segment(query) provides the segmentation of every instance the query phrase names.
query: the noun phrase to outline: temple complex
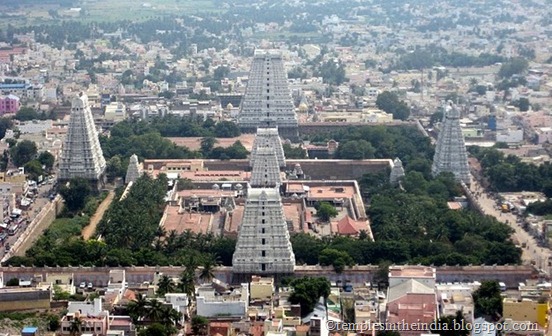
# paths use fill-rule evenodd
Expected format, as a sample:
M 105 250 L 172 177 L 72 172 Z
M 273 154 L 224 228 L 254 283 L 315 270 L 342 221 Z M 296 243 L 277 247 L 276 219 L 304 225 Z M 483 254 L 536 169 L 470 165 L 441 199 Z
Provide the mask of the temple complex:
M 468 185 L 470 184 L 470 174 L 467 153 L 464 138 L 460 124 L 460 111 L 449 102 L 445 110 L 440 132 L 439 133 L 434 156 L 432 168 L 432 174 L 436 176 L 443 172 L 449 172 L 453 173 L 457 180 L 463 182 Z
M 58 180 L 62 183 L 66 182 L 74 178 L 83 178 L 90 181 L 91 185 L 99 188 L 103 182 L 104 173 L 106 164 L 98 137 L 98 133 L 96 129 L 87 96 L 81 93 L 72 100 L 71 115 L 66 137 L 60 159 Z
M 280 52 L 273 50 L 256 50 L 251 67 L 246 91 L 241 106 L 238 117 L 238 123 L 241 129 L 245 132 L 255 132 L 258 127 L 277 128 L 280 135 L 285 138 L 294 139 L 298 138 L 298 122 L 287 81 L 287 73 L 284 66 Z

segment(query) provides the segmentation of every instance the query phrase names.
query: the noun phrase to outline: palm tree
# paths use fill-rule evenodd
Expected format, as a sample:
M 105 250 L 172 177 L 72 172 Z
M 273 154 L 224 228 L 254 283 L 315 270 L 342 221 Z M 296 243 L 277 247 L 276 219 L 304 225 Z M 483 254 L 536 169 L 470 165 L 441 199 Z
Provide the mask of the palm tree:
M 195 279 L 193 274 L 187 271 L 184 271 L 181 276 L 180 279 L 178 286 L 181 292 L 187 294 L 189 303 L 190 306 L 192 302 L 192 300 L 195 296 L 195 285 L 194 281 Z
M 174 325 L 179 323 L 182 319 L 182 313 L 172 308 L 168 307 L 164 307 L 162 311 L 162 316 L 161 320 L 162 324 L 166 325 Z
M 148 301 L 145 297 L 145 296 L 141 294 L 137 295 L 136 299 L 130 302 L 127 306 L 127 310 L 129 315 L 133 320 L 135 323 L 142 317 L 146 315 L 146 310 L 148 305 Z
M 214 277 L 214 268 L 217 264 L 216 259 L 211 255 L 207 256 L 209 257 L 204 258 L 202 265 L 202 268 L 200 273 L 199 278 L 205 282 L 210 282 Z
M 159 280 L 157 287 L 157 295 L 160 296 L 164 296 L 166 293 L 170 293 L 175 291 L 176 287 L 172 279 L 166 275 L 163 275 Z
M 151 299 L 147 308 L 146 313 L 146 317 L 150 320 L 155 322 L 159 322 L 162 320 L 163 316 L 163 312 L 164 308 L 162 302 L 156 299 Z

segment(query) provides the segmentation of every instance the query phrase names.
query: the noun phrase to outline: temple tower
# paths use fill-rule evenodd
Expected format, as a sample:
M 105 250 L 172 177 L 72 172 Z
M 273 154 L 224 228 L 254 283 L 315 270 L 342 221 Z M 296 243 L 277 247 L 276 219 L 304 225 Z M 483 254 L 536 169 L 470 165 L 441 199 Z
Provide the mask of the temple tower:
M 280 52 L 273 50 L 256 50 L 251 67 L 247 86 L 238 117 L 238 123 L 241 129 L 245 132 L 253 132 L 259 127 L 278 127 L 279 134 L 286 138 L 295 139 L 298 137 L 298 121 L 287 81 L 287 73 L 284 66 Z
M 267 275 L 290 274 L 294 272 L 295 264 L 295 258 L 292 248 L 286 221 L 284 216 L 283 207 L 278 189 L 274 188 L 250 188 L 247 193 L 247 197 L 242 222 L 239 229 L 237 245 L 233 257 L 232 270 L 234 274 L 247 275 Z
M 441 129 L 439 133 L 432 167 L 432 174 L 436 176 L 443 172 L 450 172 L 454 174 L 457 180 L 463 182 L 468 185 L 470 184 L 470 174 L 468 162 L 468 158 L 464 139 L 460 125 L 460 112 L 450 101 L 445 109 L 444 116 Z
M 142 165 L 139 162 L 138 158 L 136 154 L 134 154 L 130 157 L 129 164 L 127 170 L 125 179 L 125 183 L 135 182 L 138 178 L 142 175 L 143 171 Z
M 253 188 L 262 187 L 266 188 L 270 187 L 274 188 L 281 184 L 281 177 L 277 159 L 273 148 L 269 147 L 262 147 L 257 149 L 255 163 L 253 166 L 251 175 L 250 184 Z
M 278 128 L 258 128 L 254 141 L 251 154 L 250 161 L 250 166 L 254 167 L 255 160 L 257 156 L 257 152 L 259 148 L 268 147 L 273 149 L 277 159 L 277 165 L 281 168 L 286 167 L 284 152 L 283 148 L 278 132 Z
M 393 166 L 390 173 L 390 184 L 395 186 L 399 184 L 400 180 L 405 176 L 404 167 L 403 169 L 402 161 L 397 157 L 393 162 Z
M 62 183 L 66 182 L 73 178 L 79 177 L 90 181 L 92 186 L 100 187 L 103 182 L 103 178 L 106 164 L 99 141 L 97 132 L 92 115 L 87 96 L 81 93 L 72 100 L 71 114 L 67 133 L 60 159 L 58 180 Z

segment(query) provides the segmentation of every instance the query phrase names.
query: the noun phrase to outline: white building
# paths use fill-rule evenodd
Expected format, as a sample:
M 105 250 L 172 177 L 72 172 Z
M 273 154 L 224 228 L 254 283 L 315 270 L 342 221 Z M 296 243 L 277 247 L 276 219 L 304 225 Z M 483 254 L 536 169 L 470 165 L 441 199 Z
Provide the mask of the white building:
M 524 134 L 523 129 L 519 128 L 506 128 L 508 129 L 501 130 L 497 130 L 496 137 L 496 141 L 499 142 L 503 142 L 509 144 L 518 144 L 522 142 L 523 140 L 523 136 Z
M 83 315 L 92 316 L 98 316 L 103 310 L 102 306 L 103 302 L 101 297 L 95 298 L 93 302 L 87 301 L 68 301 L 67 312 L 70 314 L 74 314 L 75 312 L 79 312 Z
M 230 316 L 241 317 L 241 318 L 245 317 L 248 309 L 249 294 L 248 283 L 243 283 L 239 289 L 234 289 L 234 291 L 227 295 L 215 296 L 215 290 L 211 288 L 198 288 L 197 307 L 197 315 L 208 317 L 213 317 L 221 315 Z
M 17 127 L 22 134 L 37 134 L 44 133 L 49 129 L 53 128 L 53 124 L 52 120 L 33 120 L 28 122 L 22 123 L 20 123 Z
M 107 120 L 118 122 L 123 120 L 126 119 L 126 105 L 120 102 L 111 102 L 111 103 L 105 106 L 105 111 L 104 118 Z

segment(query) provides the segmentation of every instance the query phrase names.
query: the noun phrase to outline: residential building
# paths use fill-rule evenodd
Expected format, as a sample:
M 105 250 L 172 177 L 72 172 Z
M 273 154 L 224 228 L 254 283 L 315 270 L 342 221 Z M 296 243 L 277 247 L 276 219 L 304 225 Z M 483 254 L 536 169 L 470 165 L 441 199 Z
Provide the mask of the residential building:
M 435 290 L 435 269 L 430 267 L 420 266 L 392 266 L 389 270 L 389 281 L 387 311 L 386 323 L 426 323 L 428 325 L 439 317 L 437 309 L 437 298 Z M 419 335 L 425 331 L 411 331 L 401 331 L 401 335 Z
M 537 323 L 543 328 L 547 326 L 548 318 L 548 311 L 549 307 L 548 300 L 544 298 L 540 300 L 509 298 L 505 298 L 503 301 L 503 314 L 504 318 L 511 319 L 515 321 L 528 321 L 532 323 Z
M 126 111 L 126 105 L 120 102 L 111 102 L 105 106 L 104 119 L 111 121 L 118 122 L 125 120 L 127 116 Z
M 19 111 L 20 107 L 20 100 L 17 96 L 10 94 L 11 95 L 4 96 L 0 96 L 0 115 L 17 113 Z
M 221 316 L 237 318 L 245 318 L 249 301 L 249 291 L 247 283 L 243 283 L 240 288 L 236 288 L 230 294 L 215 295 L 216 292 L 214 288 L 210 287 L 199 288 L 196 300 L 197 311 L 197 315 L 208 317 L 214 317 Z

